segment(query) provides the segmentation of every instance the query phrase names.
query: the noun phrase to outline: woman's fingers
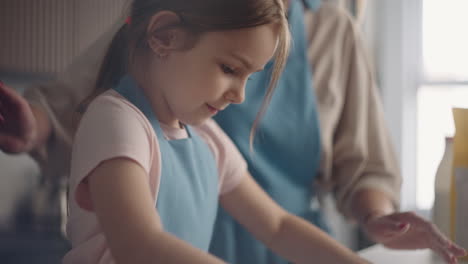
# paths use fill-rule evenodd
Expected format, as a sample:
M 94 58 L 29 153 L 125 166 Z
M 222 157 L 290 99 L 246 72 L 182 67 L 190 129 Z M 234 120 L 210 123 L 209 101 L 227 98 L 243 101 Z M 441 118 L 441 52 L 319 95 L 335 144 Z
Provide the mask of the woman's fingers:
M 10 88 L 8 88 L 5 84 L 1 83 L 0 84 L 0 102 L 4 105 L 8 103 L 12 96 L 12 92 Z
M 449 249 L 455 256 L 462 257 L 467 255 L 467 251 L 463 248 L 453 243 L 450 244 Z
M 453 263 L 457 263 L 457 258 L 451 254 L 447 251 L 442 249 L 443 248 L 433 248 L 432 250 L 438 254 L 440 256 L 448 263 L 453 264 Z
M 440 254 L 446 259 L 450 258 L 450 259 L 458 257 L 465 256 L 467 252 L 462 248 L 451 241 L 437 228 L 435 224 L 425 220 L 414 213 L 409 212 L 407 213 L 403 213 L 392 216 L 392 218 L 402 221 L 406 221 L 411 224 L 414 228 L 418 228 L 423 230 L 426 235 L 431 248 Z
M 5 85 L 0 83 L 0 100 L 3 109 L 20 109 L 24 108 L 27 103 L 25 99 L 19 94 L 14 90 Z
M 17 139 L 9 135 L 4 134 L 0 133 L 0 150 L 1 150 L 7 153 L 11 153 L 12 154 L 21 152 L 24 147 L 24 144 L 23 144 Z
M 0 127 L 5 121 L 5 116 L 6 112 L 5 114 L 4 103 L 2 101 L 1 97 L 0 100 Z M 1 87 L 1 83 L 0 85 Z
M 450 246 L 451 242 L 444 236 L 434 224 L 425 220 L 412 212 L 401 213 L 392 215 L 391 217 L 396 220 L 409 223 L 414 227 L 425 231 L 423 233 L 428 234 L 428 239 L 430 239 L 432 243 L 436 242 L 435 243 L 440 246 L 445 248 Z
M 410 225 L 407 223 L 403 223 L 392 219 L 386 216 L 384 216 L 372 220 L 367 224 L 368 230 L 372 236 L 377 237 L 389 238 L 394 236 L 398 234 L 402 234 L 409 230 Z
M 445 247 L 438 244 L 434 245 L 436 246 L 431 247 L 431 249 L 443 258 L 446 262 L 451 264 L 456 263 L 458 263 L 458 261 L 457 257 L 460 257 L 464 255 L 457 255 L 452 249 L 451 251 L 451 246 L 445 246 Z

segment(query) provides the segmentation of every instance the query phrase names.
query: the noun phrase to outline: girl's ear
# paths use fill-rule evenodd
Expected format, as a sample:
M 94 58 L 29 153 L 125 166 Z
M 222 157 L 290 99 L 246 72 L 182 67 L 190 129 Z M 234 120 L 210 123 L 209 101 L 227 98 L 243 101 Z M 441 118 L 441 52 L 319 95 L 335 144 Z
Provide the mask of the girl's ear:
M 181 21 L 179 16 L 173 12 L 167 11 L 161 11 L 152 16 L 148 25 L 147 31 L 148 41 L 148 45 L 154 53 L 156 53 L 159 57 L 163 57 L 167 55 L 171 50 L 175 50 L 179 49 L 184 46 L 184 41 L 186 33 L 180 25 Z

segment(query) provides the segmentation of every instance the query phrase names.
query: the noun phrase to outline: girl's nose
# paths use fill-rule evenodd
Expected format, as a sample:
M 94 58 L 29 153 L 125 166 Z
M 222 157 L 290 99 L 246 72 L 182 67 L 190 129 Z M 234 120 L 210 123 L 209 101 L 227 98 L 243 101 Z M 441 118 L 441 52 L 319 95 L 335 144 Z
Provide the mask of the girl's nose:
M 245 83 L 243 83 L 239 85 L 234 85 L 234 87 L 228 91 L 226 92 L 225 97 L 228 101 L 235 104 L 239 104 L 243 102 L 245 99 Z

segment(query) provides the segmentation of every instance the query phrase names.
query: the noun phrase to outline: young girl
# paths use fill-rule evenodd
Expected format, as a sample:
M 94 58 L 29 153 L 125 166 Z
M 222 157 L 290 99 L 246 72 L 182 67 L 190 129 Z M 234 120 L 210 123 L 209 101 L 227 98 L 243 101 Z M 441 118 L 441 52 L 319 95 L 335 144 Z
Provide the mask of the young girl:
M 296 263 L 367 263 L 355 254 L 338 244 L 318 229 L 280 208 L 258 186 L 247 171 L 247 165 L 230 140 L 210 118 L 230 104 L 243 102 L 245 83 L 252 73 L 262 70 L 270 59 L 274 56 L 271 85 L 264 95 L 266 99 L 260 114 L 264 111 L 287 56 L 289 36 L 283 0 L 133 0 L 130 17 L 113 39 L 97 79 L 95 92 L 82 118 L 75 138 L 70 179 L 68 233 L 73 249 L 63 258 L 65 263 L 223 263 L 219 259 L 207 253 L 211 239 L 219 201 L 226 211 L 275 252 Z

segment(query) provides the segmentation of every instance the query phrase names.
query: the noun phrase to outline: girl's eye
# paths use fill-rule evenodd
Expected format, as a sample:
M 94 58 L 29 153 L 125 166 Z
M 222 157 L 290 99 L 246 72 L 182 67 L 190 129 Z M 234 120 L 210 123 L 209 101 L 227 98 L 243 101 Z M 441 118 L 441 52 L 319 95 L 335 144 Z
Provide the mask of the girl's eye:
M 231 68 L 224 64 L 221 64 L 221 68 L 224 73 L 229 74 L 235 74 L 235 71 Z

